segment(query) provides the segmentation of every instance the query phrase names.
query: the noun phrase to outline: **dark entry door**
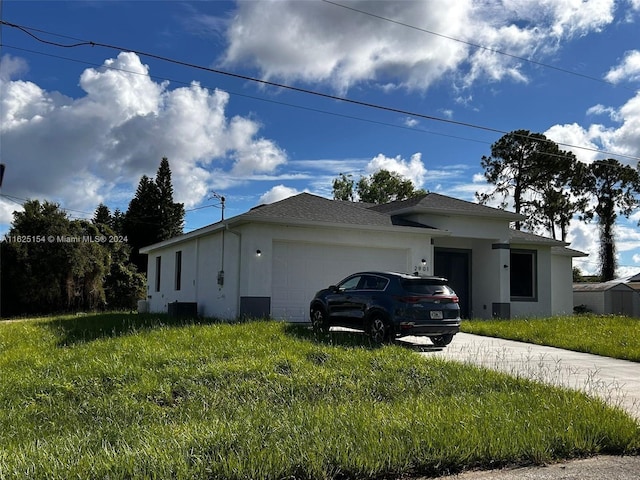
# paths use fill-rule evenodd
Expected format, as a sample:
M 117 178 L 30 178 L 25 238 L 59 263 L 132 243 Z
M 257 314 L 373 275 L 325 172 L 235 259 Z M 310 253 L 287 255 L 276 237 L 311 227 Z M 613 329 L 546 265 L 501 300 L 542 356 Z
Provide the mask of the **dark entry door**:
M 434 248 L 434 272 L 436 276 L 440 276 L 448 279 L 450 285 L 458 295 L 462 318 L 469 318 L 471 301 L 470 268 L 470 260 L 471 254 L 470 250 Z

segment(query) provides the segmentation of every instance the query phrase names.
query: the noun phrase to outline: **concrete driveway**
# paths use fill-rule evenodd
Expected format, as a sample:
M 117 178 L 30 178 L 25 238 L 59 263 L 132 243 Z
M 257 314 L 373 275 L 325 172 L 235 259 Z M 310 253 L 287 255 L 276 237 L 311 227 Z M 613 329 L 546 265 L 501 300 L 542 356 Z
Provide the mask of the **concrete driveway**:
M 435 356 L 485 367 L 505 372 L 514 376 L 524 377 L 557 386 L 581 390 L 588 394 L 602 398 L 610 404 L 624 409 L 640 422 L 640 363 L 633 362 L 526 343 L 463 333 L 458 333 L 450 345 L 443 349 L 434 347 L 426 337 L 405 337 L 401 341 L 410 343 L 418 347 L 424 356 Z
M 516 376 L 528 378 L 553 385 L 580 390 L 603 399 L 610 404 L 622 408 L 640 422 L 640 363 L 632 362 L 548 347 L 463 333 L 458 333 L 450 345 L 444 349 L 433 346 L 427 338 L 417 337 L 406 337 L 400 341 L 409 343 L 420 350 L 424 356 L 435 356 L 494 369 Z M 588 459 L 570 461 L 548 466 L 472 472 L 441 478 L 455 480 L 640 480 L 640 457 L 619 457 L 601 456 Z

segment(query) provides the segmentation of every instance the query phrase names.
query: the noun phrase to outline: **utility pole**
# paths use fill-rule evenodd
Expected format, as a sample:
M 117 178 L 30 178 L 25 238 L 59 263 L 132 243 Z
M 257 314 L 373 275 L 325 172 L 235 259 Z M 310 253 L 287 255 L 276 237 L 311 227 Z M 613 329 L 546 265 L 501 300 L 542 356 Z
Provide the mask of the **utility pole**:
M 215 192 L 212 192 L 212 196 L 208 198 L 210 199 L 208 200 L 214 199 L 214 198 L 219 200 L 221 205 L 221 221 L 225 220 L 224 219 L 225 201 L 225 197 Z

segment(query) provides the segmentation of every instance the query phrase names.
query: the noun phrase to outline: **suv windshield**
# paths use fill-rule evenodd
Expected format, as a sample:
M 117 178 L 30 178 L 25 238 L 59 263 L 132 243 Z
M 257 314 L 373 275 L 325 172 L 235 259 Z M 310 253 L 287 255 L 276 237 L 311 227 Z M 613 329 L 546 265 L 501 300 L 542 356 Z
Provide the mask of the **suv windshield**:
M 403 279 L 401 283 L 405 291 L 415 294 L 428 295 L 454 295 L 452 289 L 441 281 L 435 281 L 431 279 Z

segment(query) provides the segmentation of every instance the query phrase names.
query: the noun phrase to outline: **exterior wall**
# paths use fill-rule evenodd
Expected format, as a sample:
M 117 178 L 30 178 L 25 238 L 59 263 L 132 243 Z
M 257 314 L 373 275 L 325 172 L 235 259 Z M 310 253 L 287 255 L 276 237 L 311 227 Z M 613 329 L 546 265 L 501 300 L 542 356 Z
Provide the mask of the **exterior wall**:
M 552 315 L 569 315 L 573 314 L 573 305 L 574 307 L 572 284 L 573 279 L 572 264 L 572 257 L 564 255 L 551 255 L 552 268 L 551 280 L 552 304 Z
M 454 233 L 456 237 L 476 239 L 490 239 L 500 242 L 508 243 L 510 237 L 509 230 L 509 222 L 504 220 L 481 217 L 450 215 L 428 214 L 424 214 L 410 215 L 406 216 L 411 220 Z
M 199 315 L 223 318 L 232 318 L 237 315 L 238 303 L 238 256 L 239 238 L 228 232 L 218 232 L 207 236 L 176 244 L 150 252 L 148 256 L 148 293 L 149 311 L 154 312 L 167 312 L 169 302 L 197 302 Z M 175 290 L 175 251 L 182 251 L 182 267 L 181 290 Z M 156 259 L 161 256 L 161 272 L 160 291 L 156 291 Z M 224 285 L 218 285 L 218 273 L 224 271 Z M 224 261 L 222 247 L 224 238 Z

